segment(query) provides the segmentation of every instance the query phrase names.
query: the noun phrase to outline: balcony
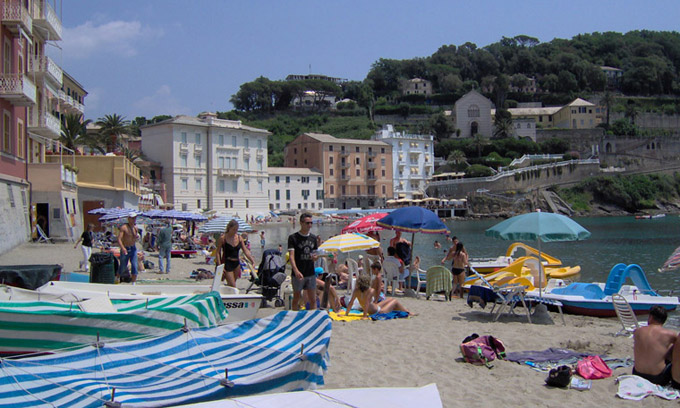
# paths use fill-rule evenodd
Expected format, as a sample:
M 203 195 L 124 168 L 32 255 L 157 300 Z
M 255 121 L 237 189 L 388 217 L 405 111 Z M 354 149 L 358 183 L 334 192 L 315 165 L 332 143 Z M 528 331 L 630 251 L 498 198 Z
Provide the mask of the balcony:
M 203 146 L 200 144 L 195 144 L 194 147 L 194 153 L 199 154 L 203 152 Z
M 25 1 L 4 1 L 2 5 L 2 25 L 15 35 L 18 35 L 23 32 L 30 36 L 32 35 L 32 29 L 33 21 L 28 9 L 23 5 Z
M 265 153 L 264 149 L 263 148 L 260 148 L 256 149 L 256 154 L 257 158 L 263 158 Z
M 351 164 L 348 162 L 341 162 L 339 166 L 341 168 L 350 168 Z
M 236 177 L 244 175 L 244 171 L 240 169 L 227 169 L 221 168 L 216 170 L 219 177 Z
M 338 177 L 338 180 L 342 182 L 348 182 L 350 180 L 350 176 L 348 175 L 342 175 Z
M 243 156 L 247 158 L 248 157 L 250 157 L 251 153 L 249 148 L 244 148 L 243 151 Z
M 349 155 L 349 151 L 345 150 L 341 150 L 339 153 L 339 154 L 341 157 L 345 157 Z
M 36 104 L 36 85 L 31 81 L 27 75 L 10 73 L 11 74 L 0 74 L 0 96 L 16 106 L 28 106 Z
M 29 58 L 29 64 L 28 68 L 30 73 L 34 73 L 38 77 L 44 78 L 57 88 L 61 88 L 63 84 L 63 70 L 50 58 L 46 56 L 39 57 Z
M 60 120 L 44 110 L 40 110 L 32 108 L 29 113 L 29 117 L 28 130 L 38 135 L 53 139 L 58 139 L 61 135 L 61 125 Z
M 183 153 L 184 153 L 188 152 L 189 146 L 188 148 L 188 143 L 180 143 L 179 146 L 179 151 Z
M 70 96 L 66 95 L 65 92 L 60 90 L 58 93 L 59 100 L 62 102 L 61 107 L 66 109 L 64 110 L 69 113 L 82 114 L 84 113 L 84 106 L 80 103 Z
M 375 183 L 377 181 L 377 177 L 375 176 L 368 176 L 366 179 L 367 182 L 370 183 Z
M 367 164 L 367 168 L 370 169 L 375 169 L 376 167 L 376 163 L 374 162 L 368 162 Z
M 367 153 L 368 157 L 377 157 L 377 154 L 379 154 L 375 151 L 368 151 Z
M 39 0 L 34 1 L 33 14 L 33 24 L 47 31 L 48 35 L 46 40 L 57 41 L 62 39 L 62 24 L 59 18 L 47 0 Z

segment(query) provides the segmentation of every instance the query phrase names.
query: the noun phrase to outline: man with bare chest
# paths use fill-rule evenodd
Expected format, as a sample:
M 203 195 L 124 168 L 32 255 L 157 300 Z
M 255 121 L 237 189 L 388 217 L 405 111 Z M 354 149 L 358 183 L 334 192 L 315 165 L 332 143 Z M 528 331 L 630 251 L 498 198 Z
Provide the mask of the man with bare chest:
M 120 248 L 120 263 L 117 275 L 120 278 L 127 267 L 128 261 L 130 262 L 130 269 L 131 281 L 135 283 L 138 272 L 138 266 L 136 242 L 139 237 L 138 231 L 135 224 L 137 215 L 136 213 L 131 213 L 128 217 L 128 222 L 120 227 L 120 231 L 118 235 L 118 244 Z

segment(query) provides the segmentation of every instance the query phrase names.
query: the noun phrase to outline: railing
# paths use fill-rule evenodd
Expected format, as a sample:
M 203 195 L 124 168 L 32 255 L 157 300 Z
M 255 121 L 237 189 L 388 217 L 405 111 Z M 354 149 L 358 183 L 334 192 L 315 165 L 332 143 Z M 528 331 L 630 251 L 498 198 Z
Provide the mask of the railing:
M 188 151 L 188 143 L 180 143 L 179 146 L 179 150 L 182 151 Z
M 197 153 L 201 153 L 203 150 L 203 146 L 199 144 L 195 144 L 194 147 L 194 152 Z
M 514 166 L 521 165 L 527 161 L 531 162 L 533 160 L 562 160 L 563 156 L 561 155 L 555 155 L 545 154 L 541 155 L 537 154 L 535 155 L 524 155 L 518 159 L 514 159 L 507 167 L 499 167 L 499 171 L 503 171 L 507 168 L 510 168 Z
M 61 166 L 61 179 L 63 183 L 69 183 L 67 184 L 77 185 L 77 175 L 74 171 L 67 169 L 63 166 Z
M 225 169 L 222 168 L 218 169 L 218 176 L 239 176 L 244 174 L 244 170 L 238 169 Z
M 44 20 L 47 23 L 45 28 L 50 30 L 55 38 L 48 38 L 48 40 L 60 40 L 62 37 L 62 25 L 61 21 L 52 7 L 47 0 L 34 1 L 33 16 L 37 23 L 38 23 Z
M 368 151 L 368 157 L 377 157 L 377 153 L 378 154 L 376 151 Z
M 55 83 L 57 83 L 60 87 L 63 83 L 63 70 L 50 58 L 46 56 L 40 56 L 40 57 L 29 58 L 29 72 L 35 72 L 46 73 L 50 75 Z
M 376 163 L 374 162 L 368 162 L 367 164 L 367 168 L 370 169 L 375 169 L 376 167 Z
M 2 21 L 3 23 L 15 25 L 16 23 L 20 23 L 23 29 L 29 33 L 32 33 L 32 19 L 27 8 L 23 7 L 23 1 L 6 1 L 3 2 L 2 15 Z
M 29 116 L 29 122 L 28 127 L 39 130 L 34 130 L 35 132 L 47 137 L 58 138 L 61 134 L 61 124 L 58 118 L 57 118 L 43 110 L 34 110 L 33 114 Z
M 0 95 L 9 97 L 11 96 L 20 97 L 24 97 L 31 100 L 34 104 L 36 100 L 36 88 L 32 81 L 26 76 L 20 73 L 11 73 L 7 74 L 0 74 Z
M 500 172 L 492 176 L 486 177 L 467 178 L 438 181 L 433 181 L 429 183 L 429 186 L 441 186 L 455 184 L 460 184 L 480 182 L 487 182 L 499 180 L 499 179 L 535 170 L 540 170 L 560 166 L 566 166 L 572 164 L 599 164 L 599 159 L 587 159 L 583 160 L 573 160 L 547 164 L 528 167 Z

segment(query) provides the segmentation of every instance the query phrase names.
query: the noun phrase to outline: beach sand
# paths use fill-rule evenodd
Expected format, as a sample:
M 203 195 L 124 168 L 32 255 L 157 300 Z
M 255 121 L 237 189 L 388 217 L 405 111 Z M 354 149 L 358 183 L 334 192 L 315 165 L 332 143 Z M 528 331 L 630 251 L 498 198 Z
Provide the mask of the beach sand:
M 407 307 L 420 315 L 411 318 L 386 321 L 334 322 L 329 352 L 330 366 L 325 376 L 326 388 L 368 387 L 409 387 L 437 383 L 444 407 L 509 406 L 555 407 L 572 406 L 667 406 L 671 403 L 653 396 L 639 402 L 624 401 L 616 397 L 616 376 L 630 373 L 630 368 L 616 369 L 612 378 L 593 381 L 592 389 L 588 391 L 551 388 L 544 385 L 547 373 L 535 371 L 527 366 L 505 361 L 494 361 L 492 369 L 463 362 L 459 347 L 461 340 L 472 333 L 495 335 L 503 341 L 508 351 L 544 350 L 550 347 L 562 347 L 620 358 L 633 357 L 632 338 L 613 336 L 621 327 L 618 320 L 566 315 L 566 327 L 557 313 L 544 311 L 534 316 L 534 324 L 528 324 L 522 308 L 517 309 L 518 316 L 504 315 L 496 322 L 492 322 L 490 314 L 476 305 L 470 309 L 461 298 L 448 302 L 441 299 L 429 300 L 398 297 Z M 65 271 L 75 271 L 82 256 L 80 249 L 73 249 L 73 244 L 59 243 L 55 244 L 25 244 L 0 256 L 0 265 L 55 263 L 63 264 Z M 171 275 L 161 275 L 151 272 L 140 273 L 140 280 L 168 279 L 172 281 L 186 280 L 193 269 L 206 266 L 202 255 L 191 259 L 173 258 Z M 259 311 L 258 318 L 278 312 L 283 308 L 266 308 Z M 244 288 L 250 283 L 245 279 L 240 279 L 237 286 Z M 259 261 L 259 247 L 253 255 Z M 150 260 L 157 264 L 157 257 L 151 255 Z

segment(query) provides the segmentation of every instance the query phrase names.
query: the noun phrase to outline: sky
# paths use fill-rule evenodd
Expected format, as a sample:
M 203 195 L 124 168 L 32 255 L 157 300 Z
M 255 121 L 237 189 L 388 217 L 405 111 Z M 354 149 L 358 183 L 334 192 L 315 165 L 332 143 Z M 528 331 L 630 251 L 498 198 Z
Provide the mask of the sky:
M 86 89 L 85 118 L 93 120 L 114 113 L 133 119 L 138 116 L 175 115 L 194 115 L 206 111 L 227 111 L 233 108 L 229 100 L 242 84 L 263 76 L 273 80 L 283 80 L 287 75 L 315 73 L 352 80 L 363 80 L 374 62 L 381 58 L 404 59 L 429 56 L 443 45 L 460 45 L 470 41 L 482 47 L 508 37 L 525 34 L 547 43 L 555 38 L 571 38 L 577 34 L 608 31 L 625 32 L 641 29 L 664 31 L 677 30 L 680 12 L 677 0 L 638 1 L 580 0 L 561 2 L 545 0 L 493 1 L 432 0 L 428 1 L 372 0 L 289 0 L 116 0 L 51 0 L 62 19 L 64 39 L 49 47 L 48 54 Z

